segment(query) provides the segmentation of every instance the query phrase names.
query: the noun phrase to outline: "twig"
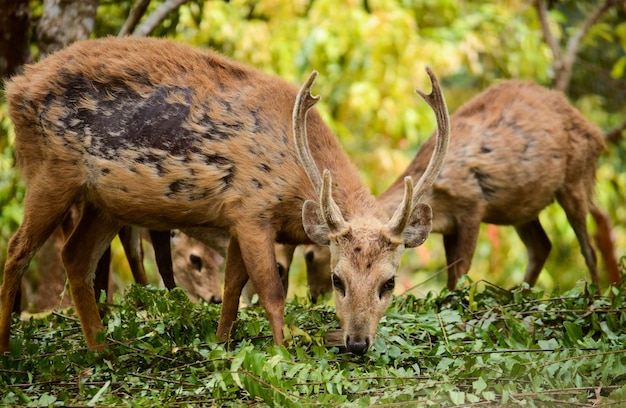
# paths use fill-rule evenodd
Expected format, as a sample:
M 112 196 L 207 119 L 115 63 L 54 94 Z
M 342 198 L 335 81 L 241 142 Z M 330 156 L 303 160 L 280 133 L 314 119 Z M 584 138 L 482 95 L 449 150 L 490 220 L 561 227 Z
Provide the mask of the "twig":
M 571 37 L 567 43 L 566 51 L 564 55 L 563 68 L 563 72 L 561 77 L 557 77 L 555 88 L 562 91 L 566 90 L 569 84 L 571 75 L 572 67 L 575 61 L 580 42 L 594 23 L 609 9 L 617 4 L 617 0 L 604 0 L 606 1 L 593 11 L 583 23 L 579 30 Z
M 425 280 L 405 290 L 405 294 L 406 293 L 410 292 L 418 287 L 423 285 L 435 278 L 444 272 L 447 271 L 453 266 L 461 261 L 461 259 L 458 259 L 445 267 L 437 271 L 432 275 Z
M 536 0 L 535 5 L 539 17 L 543 35 L 544 39 L 550 48 L 553 54 L 555 62 L 555 65 L 559 64 L 561 60 L 561 50 L 559 45 L 550 29 L 549 24 L 547 13 L 547 9 L 545 0 Z M 559 69 L 555 66 L 555 70 Z
M 113 339 L 109 339 L 110 343 L 114 343 L 132 350 L 141 354 L 147 354 L 157 358 L 171 362 L 176 362 L 177 360 L 173 358 L 168 357 L 157 354 L 150 351 L 144 350 L 134 347 L 129 344 Z
M 143 23 L 138 26 L 134 31 L 132 35 L 135 36 L 148 36 L 155 28 L 159 24 L 165 19 L 168 14 L 190 0 L 167 0 L 159 6 L 156 10 L 145 19 Z
M 528 365 L 532 364 L 534 368 L 539 369 L 555 364 L 560 364 L 564 362 L 574 360 L 578 360 L 591 357 L 596 357 L 608 355 L 626 353 L 626 350 L 619 349 L 621 350 L 615 350 L 596 353 L 585 354 L 576 356 L 569 357 L 549 362 L 541 365 L 535 366 L 536 362 L 528 362 L 523 365 Z
M 554 58 L 553 68 L 556 74 L 555 83 L 555 89 L 565 92 L 570 82 L 572 67 L 575 62 L 581 40 L 586 34 L 592 25 L 609 9 L 617 4 L 618 0 L 606 0 L 591 13 L 585 20 L 579 29 L 568 39 L 564 52 L 560 47 L 550 28 L 547 13 L 547 9 L 545 0 L 535 0 L 535 4 L 540 22 L 544 39 L 552 51 Z
M 139 21 L 145 13 L 149 5 L 150 0 L 138 0 L 132 8 L 128 17 L 123 26 L 118 34 L 118 38 L 119 37 L 127 36 L 131 34 L 137 25 Z
M 442 332 L 446 346 L 447 350 L 450 352 L 451 352 L 451 348 L 449 343 L 445 326 L 441 317 L 440 313 L 437 313 L 437 316 Z

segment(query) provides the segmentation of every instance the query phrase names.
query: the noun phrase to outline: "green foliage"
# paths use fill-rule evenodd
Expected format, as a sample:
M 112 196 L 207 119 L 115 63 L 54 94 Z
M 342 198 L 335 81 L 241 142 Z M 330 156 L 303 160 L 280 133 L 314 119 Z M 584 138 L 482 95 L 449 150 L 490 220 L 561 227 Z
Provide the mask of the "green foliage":
M 506 78 L 524 78 L 549 86 L 554 75 L 550 50 L 544 43 L 535 9 L 525 0 L 494 1 L 490 0 L 398 0 L 338 1 L 220 0 L 187 2 L 166 18 L 153 35 L 164 36 L 200 47 L 213 49 L 298 85 L 313 68 L 321 72 L 313 92 L 323 97 L 318 107 L 374 194 L 384 191 L 406 167 L 418 149 L 436 127 L 431 109 L 414 93 L 414 88 L 430 90 L 423 66 L 430 65 L 439 76 L 451 112 L 493 83 Z M 590 120 L 606 130 L 625 122 L 623 77 L 626 55 L 626 21 L 621 7 L 614 7 L 594 26 L 583 40 L 569 93 L 575 106 Z M 507 287 L 522 282 L 527 252 L 512 229 L 483 227 L 470 275 L 475 280 L 485 278 Z M 562 210 L 552 205 L 540 218 L 554 246 L 538 286 L 549 291 L 556 283 L 568 288 L 588 274 L 573 233 Z M 598 171 L 597 200 L 613 220 L 616 249 L 626 248 L 626 210 L 623 204 L 626 181 L 623 160 L 626 142 L 611 147 L 602 158 Z M 3 103 L 0 113 L 0 264 L 6 253 L 6 243 L 21 217 L 22 190 L 14 169 L 6 108 Z M 565 0 L 550 3 L 549 22 L 560 44 L 564 45 L 601 0 L 580 2 Z M 418 269 L 430 274 L 446 265 L 440 236 L 433 236 L 418 251 L 408 251 L 399 274 L 411 279 L 406 288 L 425 278 L 426 274 L 416 275 Z M 99 5 L 94 37 L 117 34 L 135 1 L 103 0 Z M 33 22 L 42 14 L 43 0 L 31 0 Z M 433 281 L 432 288 L 440 289 L 445 283 L 445 272 Z M 164 2 L 153 0 L 147 12 L 151 12 Z M 296 284 L 305 284 L 301 268 Z
M 362 406 L 390 404 L 449 406 L 462 404 L 546 407 L 610 402 L 623 399 L 626 374 L 626 291 L 624 287 L 612 288 L 600 297 L 582 282 L 569 291 L 549 293 L 521 288 L 510 291 L 479 281 L 456 293 L 428 294 L 424 299 L 407 294 L 395 298 L 378 331 L 376 342 L 367 354 L 359 357 L 346 353 L 343 348 L 324 346 L 323 334 L 337 327 L 333 309 L 324 305 L 311 305 L 299 298 L 286 303 L 286 347 L 274 347 L 268 324 L 260 308 L 241 309 L 230 344 L 216 342 L 215 334 L 220 306 L 192 304 L 181 290 L 168 291 L 131 285 L 124 299 L 106 307 L 105 327 L 108 346 L 103 354 L 85 350 L 78 322 L 69 310 L 23 321 L 14 320 L 10 354 L 0 355 L 0 404 L 38 406 L 81 406 L 88 405 L 175 406 L 200 405 L 223 406 Z

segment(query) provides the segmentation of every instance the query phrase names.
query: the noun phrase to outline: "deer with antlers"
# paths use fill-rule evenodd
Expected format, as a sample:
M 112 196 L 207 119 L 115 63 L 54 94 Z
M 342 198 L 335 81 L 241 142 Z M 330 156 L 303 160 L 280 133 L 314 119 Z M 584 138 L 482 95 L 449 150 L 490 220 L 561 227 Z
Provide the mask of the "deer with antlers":
M 449 136 L 448 112 L 435 75 L 428 71 L 434 89 L 430 95 L 418 91 L 436 113 L 439 130 L 436 145 L 428 169 L 414 188 L 411 176 L 404 179 L 404 198 L 391 218 L 379 207 L 336 138 L 313 107 L 318 100 L 309 93 L 317 74 L 313 73 L 299 91 L 282 80 L 223 57 L 166 40 L 143 38 L 109 38 L 78 42 L 32 66 L 6 84 L 10 115 L 15 126 L 17 165 L 26 184 L 23 221 L 9 243 L 4 279 L 0 292 L 0 352 L 9 350 L 11 310 L 21 277 L 34 254 L 74 205 L 80 207 L 80 217 L 64 245 L 62 257 L 87 346 L 102 349 L 95 336 L 104 329 L 94 299 L 92 282 L 97 261 L 124 224 L 158 230 L 179 229 L 202 241 L 218 230 L 230 234 L 218 336 L 227 339 L 235 322 L 242 288 L 250 278 L 268 316 L 275 344 L 283 344 L 284 292 L 276 267 L 274 243 L 303 244 L 312 242 L 330 246 L 337 306 L 347 348 L 358 355 L 366 352 L 373 341 L 377 326 L 390 301 L 396 272 L 404 249 L 422 244 L 431 230 L 432 208 L 418 201 L 436 178 L 444 162 Z

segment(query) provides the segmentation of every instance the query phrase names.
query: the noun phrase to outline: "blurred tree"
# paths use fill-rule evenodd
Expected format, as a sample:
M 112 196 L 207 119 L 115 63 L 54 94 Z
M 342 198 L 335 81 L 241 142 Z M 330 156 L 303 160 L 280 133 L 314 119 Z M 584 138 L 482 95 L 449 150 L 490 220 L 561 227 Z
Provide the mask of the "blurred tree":
M 20 68 L 30 59 L 28 36 L 30 18 L 29 0 L 0 0 L 0 78 L 8 77 L 19 72 Z
M 97 9 L 99 4 L 99 0 L 44 0 L 43 9 L 43 13 L 37 24 L 36 33 L 40 56 L 44 56 L 59 50 L 77 40 L 89 38 L 94 26 L 97 15 Z

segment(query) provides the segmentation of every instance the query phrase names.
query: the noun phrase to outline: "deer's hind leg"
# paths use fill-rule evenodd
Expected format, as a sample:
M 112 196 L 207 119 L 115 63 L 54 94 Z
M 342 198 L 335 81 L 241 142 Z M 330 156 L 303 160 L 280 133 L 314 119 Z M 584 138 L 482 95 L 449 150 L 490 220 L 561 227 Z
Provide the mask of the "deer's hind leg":
M 592 282 L 599 289 L 600 285 L 596 254 L 591 242 L 586 223 L 586 217 L 589 211 L 589 207 L 590 199 L 587 194 L 582 182 L 572 186 L 566 185 L 563 190 L 557 191 L 556 196 L 557 200 L 564 210 L 566 214 L 567 218 L 575 233 L 580 246 L 581 251 L 591 276 Z
M 480 226 L 480 221 L 476 222 L 469 222 L 461 228 L 457 228 L 456 232 L 448 234 L 444 234 L 443 239 L 445 252 L 448 268 L 448 277 L 447 286 L 450 291 L 456 290 L 456 288 L 459 278 L 468 273 L 471 266 L 472 259 L 478 238 Z
M 95 299 L 94 288 L 94 279 L 98 262 L 121 227 L 120 223 L 110 218 L 89 204 L 84 204 L 78 222 L 65 244 L 62 253 L 62 257 L 68 278 L 71 292 L 88 348 L 100 349 L 105 345 L 97 345 L 95 334 L 103 331 L 103 327 Z
M 9 242 L 7 260 L 5 265 L 3 283 L 0 289 L 0 352 L 8 351 L 9 347 L 11 316 L 16 296 L 20 289 L 21 279 L 32 258 L 54 231 L 56 227 L 60 225 L 69 213 L 72 203 L 71 197 L 76 191 L 56 186 L 52 189 L 48 183 L 39 183 L 34 179 L 29 185 L 25 196 L 23 221 L 18 229 Z
M 521 225 L 515 226 L 516 231 L 528 251 L 528 261 L 524 281 L 531 286 L 535 285 L 539 275 L 549 255 L 551 248 L 551 243 L 538 219 L 526 223 Z
M 167 289 L 172 289 L 177 287 L 174 278 L 171 243 L 171 234 L 169 230 L 163 231 L 149 230 L 149 234 L 155 253 L 155 259 L 159 273 L 160 274 L 164 284 Z
M 141 230 L 139 227 L 123 226 L 118 234 L 122 245 L 135 282 L 144 286 L 148 285 L 149 283 L 143 264 L 144 253 L 143 252 L 141 236 Z

